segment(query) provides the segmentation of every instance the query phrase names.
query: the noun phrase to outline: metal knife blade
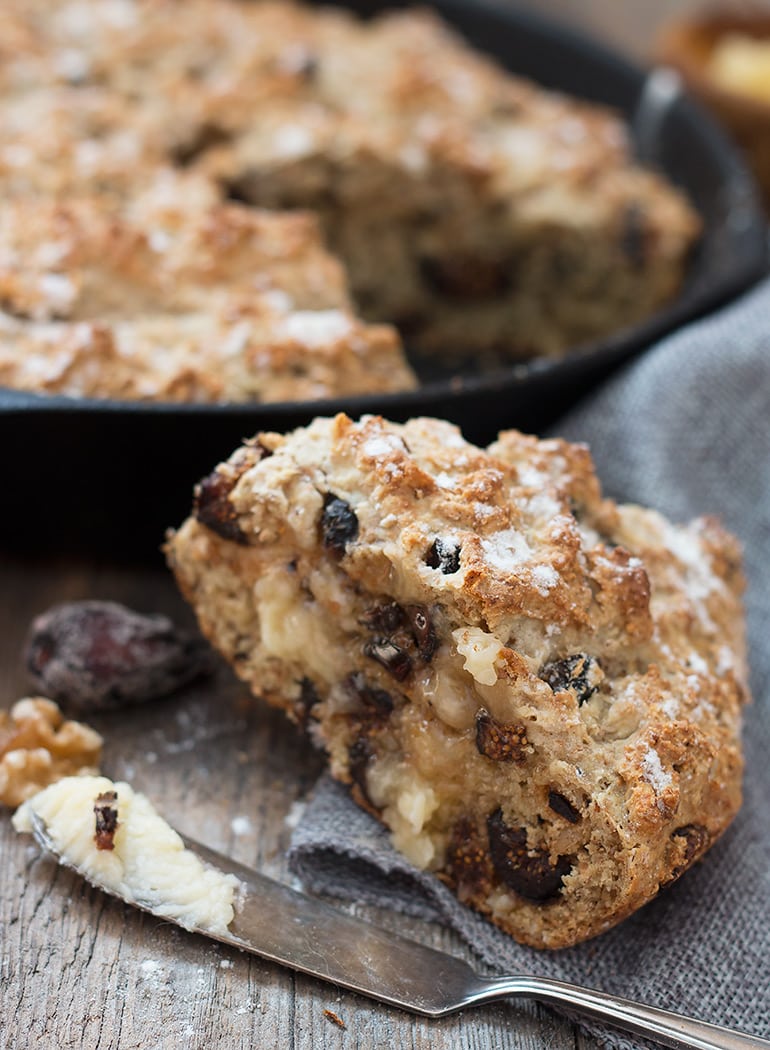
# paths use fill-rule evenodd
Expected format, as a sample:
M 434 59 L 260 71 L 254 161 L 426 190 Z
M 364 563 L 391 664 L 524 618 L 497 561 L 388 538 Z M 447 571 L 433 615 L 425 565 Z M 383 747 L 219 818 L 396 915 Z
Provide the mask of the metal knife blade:
M 185 845 L 215 868 L 235 875 L 245 887 L 235 906 L 235 918 L 229 927 L 230 935 L 222 940 L 275 962 L 315 976 L 395 1006 L 433 1016 L 448 1013 L 447 1000 L 467 1000 L 470 985 L 477 982 L 480 994 L 485 984 L 462 960 L 382 929 L 236 863 L 182 835 Z
M 214 868 L 239 879 L 243 887 L 235 902 L 235 915 L 225 935 L 193 927 L 193 931 L 404 1010 L 436 1017 L 480 1003 L 510 996 L 529 997 L 575 1011 L 678 1050 L 770 1050 L 768 1040 L 676 1014 L 599 991 L 525 974 L 484 978 L 459 959 L 384 930 L 260 874 L 182 835 L 185 846 Z M 60 854 L 40 816 L 31 814 L 32 831 L 41 847 L 104 891 L 120 898 L 114 890 L 100 885 Z M 131 900 L 126 902 L 178 924 L 175 915 L 164 915 L 162 907 Z
M 243 887 L 234 900 L 235 915 L 225 935 L 194 927 L 195 932 L 400 1008 L 437 1017 L 483 997 L 486 984 L 464 961 L 382 929 L 261 874 L 179 833 L 186 847 L 213 868 L 236 877 Z M 104 886 L 61 855 L 39 814 L 31 813 L 32 831 L 39 845 L 99 889 L 123 900 L 113 889 Z M 155 905 L 151 907 L 130 899 L 126 902 L 176 924 L 178 919 Z

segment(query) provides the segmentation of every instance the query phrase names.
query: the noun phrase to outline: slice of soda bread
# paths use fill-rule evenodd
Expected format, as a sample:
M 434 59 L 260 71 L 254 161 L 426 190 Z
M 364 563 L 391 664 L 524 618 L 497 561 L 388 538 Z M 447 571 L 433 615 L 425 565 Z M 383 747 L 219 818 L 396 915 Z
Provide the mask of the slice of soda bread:
M 193 515 L 168 541 L 169 562 L 205 633 L 257 695 L 282 708 L 328 752 L 332 774 L 352 786 L 352 796 L 391 829 L 394 844 L 419 866 L 433 870 L 466 901 L 523 943 L 541 947 L 564 947 L 598 934 L 643 904 L 698 859 L 728 825 L 740 805 L 740 706 L 746 698 L 739 553 L 736 542 L 710 518 L 676 527 L 656 512 L 603 499 L 587 448 L 507 431 L 487 451 L 468 444 L 449 423 L 420 418 L 399 426 L 371 416 L 357 423 L 341 415 L 282 436 L 266 433 L 241 448 L 198 487 Z

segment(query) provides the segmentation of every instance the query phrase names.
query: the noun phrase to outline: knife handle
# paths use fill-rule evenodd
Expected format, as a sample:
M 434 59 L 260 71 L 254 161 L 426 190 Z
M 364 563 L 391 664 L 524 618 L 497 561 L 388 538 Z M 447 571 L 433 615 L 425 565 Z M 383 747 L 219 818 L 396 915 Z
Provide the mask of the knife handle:
M 558 1005 L 669 1047 L 678 1048 L 687 1047 L 696 1050 L 770 1050 L 769 1040 L 687 1017 L 598 991 L 544 978 L 516 976 L 493 979 L 485 982 L 486 994 L 480 994 L 476 1001 L 509 996 L 526 997 Z

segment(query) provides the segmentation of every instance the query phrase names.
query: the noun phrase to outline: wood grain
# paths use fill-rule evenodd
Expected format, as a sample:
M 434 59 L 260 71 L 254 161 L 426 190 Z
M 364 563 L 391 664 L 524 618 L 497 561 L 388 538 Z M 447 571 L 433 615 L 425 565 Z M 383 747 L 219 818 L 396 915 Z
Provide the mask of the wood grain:
M 13 832 L 6 811 L 0 818 L 0 1045 L 4 1049 L 51 1048 L 230 1050 L 249 1048 L 436 1050 L 522 1050 L 575 1048 L 574 1026 L 534 1005 L 491 1005 L 435 1022 L 415 1018 L 187 933 L 107 897 L 42 856 L 30 840 Z M 104 771 L 146 792 L 172 824 L 220 850 L 279 879 L 288 879 L 284 858 L 290 832 L 285 819 L 293 803 L 305 795 L 322 767 L 320 758 L 280 714 L 252 700 L 224 666 L 215 679 L 164 701 L 90 720 L 106 739 Z M 29 691 L 20 656 L 31 617 L 58 601 L 90 597 L 115 599 L 144 611 L 161 611 L 184 623 L 191 618 L 163 567 L 141 569 L 46 560 L 21 562 L 0 560 L 0 700 L 5 707 Z M 441 927 L 358 906 L 357 912 L 434 946 L 471 958 L 466 946 Z M 323 1013 L 331 1010 L 345 1025 L 344 1030 Z

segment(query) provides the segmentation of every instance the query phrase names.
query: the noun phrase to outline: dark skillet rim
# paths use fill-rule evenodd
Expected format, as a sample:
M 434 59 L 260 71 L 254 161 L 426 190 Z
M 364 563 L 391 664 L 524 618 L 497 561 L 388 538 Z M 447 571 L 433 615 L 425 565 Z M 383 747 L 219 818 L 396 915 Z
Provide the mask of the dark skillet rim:
M 320 416 L 342 411 L 352 414 L 423 411 L 426 403 L 457 402 L 524 388 L 533 379 L 567 380 L 581 377 L 587 371 L 605 372 L 620 364 L 665 334 L 673 334 L 682 324 L 697 319 L 750 288 L 768 271 L 768 243 L 766 222 L 754 182 L 737 151 L 707 112 L 684 93 L 674 104 L 679 118 L 696 130 L 722 176 L 725 214 L 723 222 L 734 227 L 729 234 L 732 256 L 729 268 L 718 274 L 700 274 L 696 263 L 677 298 L 644 322 L 618 332 L 606 339 L 580 346 L 558 359 L 541 358 L 494 369 L 479 375 L 459 373 L 452 378 L 426 381 L 413 391 L 359 395 L 310 401 L 199 403 L 159 401 L 127 401 L 41 394 L 0 386 L 0 411 L 5 415 L 19 412 L 58 415 L 86 414 L 92 416 L 117 414 L 225 419 L 251 416 L 258 425 L 260 415 L 269 416 L 273 426 L 276 419 Z M 530 11 L 504 9 L 489 0 L 433 0 L 438 12 L 462 29 L 480 16 L 488 28 L 497 20 L 535 36 L 548 38 L 596 64 L 603 74 L 621 80 L 630 96 L 638 97 L 648 73 L 617 52 L 574 29 Z M 370 12 L 408 4 L 363 4 Z M 627 111 L 622 104 L 596 98 L 596 102 Z

